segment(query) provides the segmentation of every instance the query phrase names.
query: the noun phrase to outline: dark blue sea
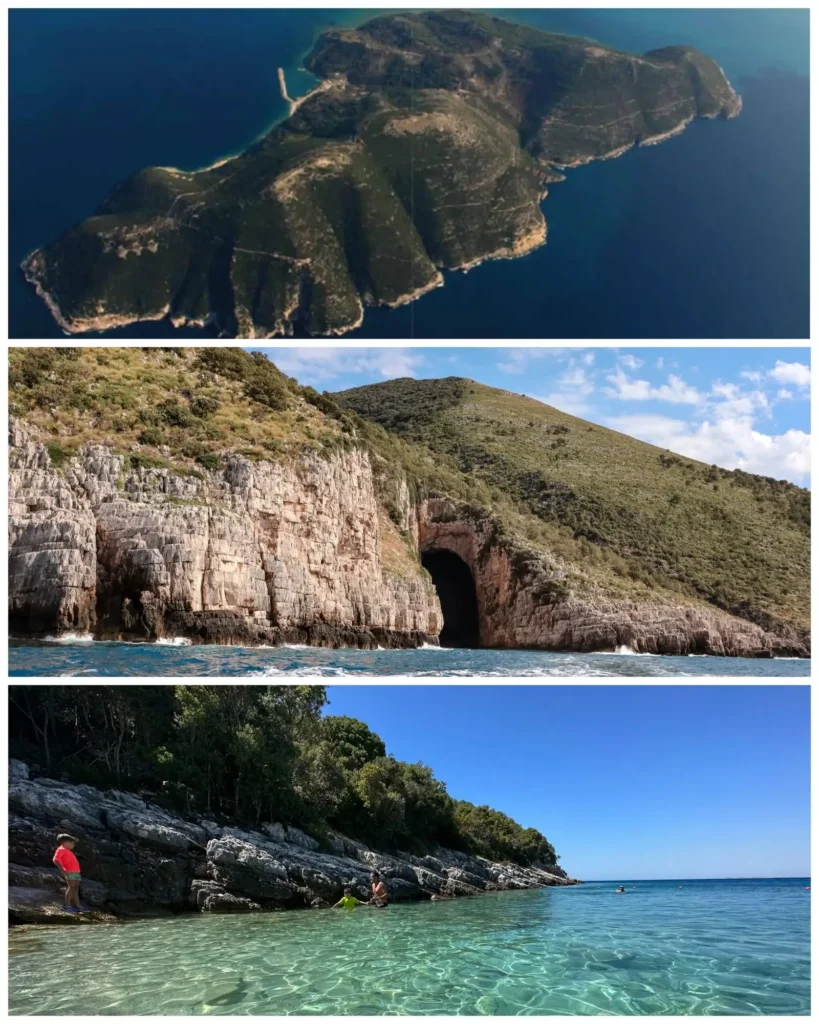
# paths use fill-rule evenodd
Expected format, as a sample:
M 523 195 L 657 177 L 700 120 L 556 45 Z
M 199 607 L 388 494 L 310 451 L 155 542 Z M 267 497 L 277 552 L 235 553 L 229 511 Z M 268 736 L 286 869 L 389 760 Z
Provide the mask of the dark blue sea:
M 633 654 L 623 647 L 616 653 L 589 653 L 440 648 L 431 646 L 408 650 L 381 650 L 333 649 L 292 645 L 257 647 L 193 645 L 182 638 L 151 643 L 96 642 L 88 635 L 67 635 L 59 639 L 40 641 L 11 639 L 9 649 L 9 676 L 22 676 L 255 676 L 259 677 L 292 676 L 354 677 L 371 676 L 452 677 L 559 677 L 576 676 L 613 677 L 810 677 L 810 659 L 781 658 L 760 660 L 703 656 L 658 656 Z
M 638 52 L 674 43 L 692 44 L 718 61 L 745 101 L 742 115 L 734 121 L 697 122 L 668 142 L 570 171 L 565 182 L 552 187 L 544 206 L 549 228 L 549 244 L 522 260 L 485 264 L 466 274 L 446 274 L 446 285 L 405 308 L 370 310 L 355 338 L 805 338 L 809 336 L 809 102 L 809 16 L 807 10 L 506 10 L 503 16 Z M 377 12 L 316 10 L 96 10 L 21 9 L 9 11 L 10 334 L 15 338 L 61 336 L 57 327 L 18 271 L 20 260 L 88 215 L 113 186 L 143 166 L 157 164 L 193 170 L 241 150 L 284 115 L 275 69 L 284 66 L 291 96 L 307 89 L 312 77 L 296 69 L 318 32 L 332 24 L 355 24 Z M 110 333 L 111 337 L 163 337 L 166 326 L 141 325 Z

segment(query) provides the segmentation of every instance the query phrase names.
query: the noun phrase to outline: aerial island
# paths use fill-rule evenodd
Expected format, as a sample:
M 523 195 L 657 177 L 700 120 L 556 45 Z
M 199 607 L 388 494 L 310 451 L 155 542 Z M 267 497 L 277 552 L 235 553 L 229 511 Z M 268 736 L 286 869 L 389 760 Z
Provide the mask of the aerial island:
M 21 268 L 66 333 L 105 331 L 140 321 L 165 320 L 176 327 L 210 325 L 225 337 L 261 338 L 288 335 L 341 335 L 361 325 L 366 305 L 400 306 L 443 284 L 442 270 L 466 270 L 486 260 L 519 257 L 546 243 L 547 225 L 540 206 L 550 183 L 562 180 L 562 170 L 668 139 L 696 118 L 736 117 L 742 102 L 715 61 L 687 46 L 668 46 L 637 56 L 581 38 L 552 34 L 479 13 L 448 11 L 382 15 L 354 29 L 332 29 L 321 34 L 304 63 L 320 84 L 299 100 L 290 98 L 282 69 L 278 78 L 290 115 L 244 153 L 194 172 L 150 166 L 115 187 L 90 217 L 27 257 Z
M 55 348 L 10 349 L 9 552 L 9 624 L 15 638 L 72 635 L 141 642 L 186 638 L 194 643 L 260 645 L 290 643 L 366 649 L 424 646 L 594 652 L 619 650 L 666 655 L 706 654 L 760 658 L 810 656 L 810 492 L 791 483 L 698 462 L 568 414 L 527 397 L 458 377 L 433 380 L 401 379 L 324 395 L 284 375 L 264 355 L 237 348 Z

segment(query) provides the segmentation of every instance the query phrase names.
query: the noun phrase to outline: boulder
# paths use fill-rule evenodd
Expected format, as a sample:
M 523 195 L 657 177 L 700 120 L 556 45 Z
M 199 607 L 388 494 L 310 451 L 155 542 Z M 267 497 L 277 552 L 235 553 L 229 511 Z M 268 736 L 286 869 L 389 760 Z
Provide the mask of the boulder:
M 422 898 L 426 894 L 470 895 L 490 889 L 574 884 L 558 866 L 498 864 L 457 851 L 438 849 L 433 856 L 380 853 L 336 832 L 328 837 L 332 853 L 321 852 L 317 841 L 299 829 L 266 822 L 256 830 L 222 826 L 207 818 L 194 822 L 168 812 L 137 795 L 71 784 L 59 779 L 32 778 L 23 762 L 13 762 L 10 769 L 9 852 L 10 915 L 13 923 L 38 923 L 75 918 L 60 910 L 62 881 L 52 863 L 57 831 L 70 831 L 78 838 L 77 853 L 83 871 L 82 898 L 98 916 L 83 916 L 77 920 L 114 920 L 119 916 L 152 915 L 193 909 L 210 913 L 232 913 L 280 907 L 326 906 L 336 901 L 347 884 L 360 899 L 370 898 L 369 875 L 374 868 L 382 874 L 391 900 Z
M 317 851 L 320 847 L 320 843 L 316 840 L 297 828 L 291 826 L 287 828 L 286 833 L 287 842 L 294 844 L 308 850 Z
M 233 837 L 223 837 L 208 841 L 206 853 L 211 877 L 225 888 L 259 899 L 270 901 L 292 902 L 298 899 L 298 887 L 289 881 L 287 871 L 283 864 L 273 858 L 268 852 Z
M 208 894 L 201 907 L 202 911 L 206 913 L 245 913 L 262 910 L 261 905 L 243 897 L 239 897 L 223 892 Z

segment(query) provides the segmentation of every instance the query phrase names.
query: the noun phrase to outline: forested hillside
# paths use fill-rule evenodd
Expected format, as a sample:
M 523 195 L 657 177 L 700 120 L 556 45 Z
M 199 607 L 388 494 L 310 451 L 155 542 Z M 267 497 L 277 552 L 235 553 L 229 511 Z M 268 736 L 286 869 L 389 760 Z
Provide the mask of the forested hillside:
M 555 865 L 555 849 L 539 831 L 521 826 L 499 811 L 453 799 L 427 765 L 399 761 L 388 754 L 383 740 L 358 719 L 324 714 L 329 702 L 325 686 L 97 686 L 14 686 L 10 687 L 10 755 L 36 765 L 43 774 L 76 782 L 136 791 L 169 810 L 220 818 L 250 828 L 270 819 L 306 829 L 319 838 L 330 828 L 380 848 L 422 853 L 439 845 L 500 860 Z

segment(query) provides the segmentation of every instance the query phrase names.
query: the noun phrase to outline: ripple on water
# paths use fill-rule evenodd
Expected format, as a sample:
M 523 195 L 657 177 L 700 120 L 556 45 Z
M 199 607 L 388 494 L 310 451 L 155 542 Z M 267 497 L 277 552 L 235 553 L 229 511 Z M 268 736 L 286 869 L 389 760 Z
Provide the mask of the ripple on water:
M 41 928 L 12 933 L 9 979 L 10 1009 L 14 1014 L 347 1015 L 730 1014 L 807 1014 L 809 1010 L 809 894 L 803 890 L 807 880 L 687 881 L 682 899 L 675 882 L 641 882 L 629 901 L 621 901 L 608 885 L 497 894 L 439 904 L 429 902 L 391 906 L 386 914 L 363 908 L 350 912 L 312 911 L 232 917 L 186 917 L 69 929 Z
M 736 676 L 801 677 L 810 675 L 809 659 L 749 659 L 636 655 L 632 653 L 584 654 L 571 652 L 505 651 L 436 648 L 428 646 L 412 650 L 335 650 L 287 645 L 279 647 L 196 646 L 176 640 L 158 644 L 98 642 L 75 636 L 40 642 L 11 640 L 9 652 L 9 669 L 12 676 L 46 675 L 57 676 L 232 676 L 236 675 L 353 677 L 360 676 L 470 677 L 476 675 L 495 677 L 570 677 L 580 675 L 602 677 Z

